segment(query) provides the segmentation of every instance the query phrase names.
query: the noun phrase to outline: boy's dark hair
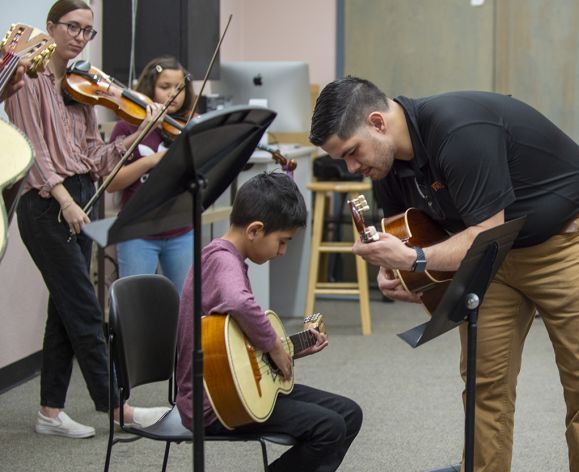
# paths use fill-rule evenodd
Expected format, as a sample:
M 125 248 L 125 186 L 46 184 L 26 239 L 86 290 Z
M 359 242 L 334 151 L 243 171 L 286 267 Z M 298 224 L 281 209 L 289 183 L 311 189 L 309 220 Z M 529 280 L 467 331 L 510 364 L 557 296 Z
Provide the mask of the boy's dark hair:
M 276 231 L 281 231 L 305 227 L 307 222 L 307 212 L 304 199 L 293 179 L 283 172 L 263 172 L 251 178 L 240 187 L 236 193 L 230 218 L 231 225 L 238 227 L 244 227 L 254 221 L 261 221 L 264 225 L 264 233 L 267 234 Z
M 311 143 L 317 146 L 323 145 L 329 137 L 335 134 L 342 139 L 348 139 L 365 121 L 368 115 L 373 111 L 387 111 L 389 107 L 386 95 L 381 91 L 370 81 L 350 76 L 336 80 L 325 86 L 317 99 L 312 119 L 309 139 Z

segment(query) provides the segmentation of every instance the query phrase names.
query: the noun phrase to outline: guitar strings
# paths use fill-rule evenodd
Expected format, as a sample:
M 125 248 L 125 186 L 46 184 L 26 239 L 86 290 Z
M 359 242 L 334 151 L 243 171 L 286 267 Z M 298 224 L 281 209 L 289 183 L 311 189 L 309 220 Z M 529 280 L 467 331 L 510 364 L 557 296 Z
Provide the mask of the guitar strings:
M 300 349 L 296 352 L 299 352 L 315 343 L 315 335 L 307 330 L 294 334 L 292 337 L 296 338 L 296 342 L 292 341 L 289 337 L 283 339 L 282 341 L 289 352 L 290 343 L 295 346 L 299 344 Z M 262 374 L 271 370 L 274 366 L 269 363 L 265 363 L 260 366 L 259 370 L 259 374 Z
M 7 83 L 16 69 L 20 59 L 20 57 L 12 53 L 7 53 L 2 60 L 2 71 L 0 71 L 0 94 Z

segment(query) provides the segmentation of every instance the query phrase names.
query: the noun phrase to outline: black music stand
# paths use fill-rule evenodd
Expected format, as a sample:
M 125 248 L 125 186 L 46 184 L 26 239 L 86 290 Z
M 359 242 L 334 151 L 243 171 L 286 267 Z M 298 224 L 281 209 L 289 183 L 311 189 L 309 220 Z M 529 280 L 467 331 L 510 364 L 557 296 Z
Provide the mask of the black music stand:
M 237 106 L 224 110 L 208 113 L 191 121 L 172 144 L 164 157 L 150 174 L 148 179 L 133 196 L 117 217 L 93 222 L 82 227 L 85 233 L 103 247 L 130 239 L 141 237 L 193 224 L 194 231 L 193 246 L 193 295 L 194 299 L 193 346 L 192 360 L 193 372 L 193 470 L 200 472 L 204 470 L 203 374 L 203 355 L 201 345 L 201 213 L 219 197 L 237 176 L 251 156 L 261 137 L 276 116 L 276 112 L 260 107 Z
M 430 321 L 398 335 L 414 348 L 456 327 L 467 320 L 468 323 L 466 391 L 465 432 L 465 472 L 473 472 L 475 421 L 476 365 L 477 320 L 478 310 L 488 287 L 523 225 L 526 218 L 518 218 L 480 233 L 475 239 L 448 287 L 441 301 L 433 313 Z

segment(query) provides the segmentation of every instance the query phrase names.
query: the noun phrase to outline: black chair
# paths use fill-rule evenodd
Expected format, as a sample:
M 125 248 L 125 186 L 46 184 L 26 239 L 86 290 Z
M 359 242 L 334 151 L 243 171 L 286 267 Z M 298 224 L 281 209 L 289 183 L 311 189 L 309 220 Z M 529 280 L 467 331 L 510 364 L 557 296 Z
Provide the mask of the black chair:
M 109 414 L 109 437 L 104 472 L 109 470 L 113 445 L 120 442 L 131 442 L 143 438 L 166 442 L 162 471 L 166 470 L 171 443 L 192 442 L 192 432 L 182 425 L 180 414 L 174 403 L 173 373 L 174 373 L 179 305 L 179 295 L 171 281 L 160 275 L 137 275 L 119 279 L 113 282 L 110 289 L 108 335 L 110 350 L 109 370 L 115 374 L 120 402 L 120 430 L 130 433 L 130 437 L 115 437 L 115 424 L 112 409 Z M 171 410 L 152 426 L 142 428 L 125 424 L 122 413 L 125 402 L 129 399 L 132 388 L 158 381 L 169 381 L 169 395 L 168 402 Z M 205 436 L 206 441 L 258 441 L 261 445 L 264 470 L 268 471 L 267 442 L 291 446 L 296 442 L 293 437 L 283 434 L 240 434 L 224 436 Z M 112 404 L 113 376 L 110 375 L 111 404 Z

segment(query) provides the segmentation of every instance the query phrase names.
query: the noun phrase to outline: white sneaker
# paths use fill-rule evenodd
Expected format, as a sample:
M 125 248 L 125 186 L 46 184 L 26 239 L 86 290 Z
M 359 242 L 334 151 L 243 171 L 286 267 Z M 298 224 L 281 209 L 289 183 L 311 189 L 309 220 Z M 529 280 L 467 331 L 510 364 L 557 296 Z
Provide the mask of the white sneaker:
M 166 407 L 155 407 L 149 408 L 137 407 L 133 407 L 133 422 L 129 423 L 125 422 L 125 427 L 130 427 L 145 428 L 154 424 L 170 411 L 170 408 Z M 114 420 L 117 432 L 120 431 L 120 426 L 118 421 Z
M 141 407 L 133 407 L 133 423 L 130 425 L 133 426 L 143 428 L 150 426 L 154 424 L 158 421 L 166 414 L 170 411 L 170 408 L 164 407 L 143 408 Z
M 86 438 L 95 436 L 95 428 L 81 424 L 73 420 L 64 412 L 61 410 L 56 418 L 52 418 L 45 416 L 39 411 L 37 415 L 37 421 L 35 427 L 35 431 L 41 434 L 56 435 L 71 438 Z

